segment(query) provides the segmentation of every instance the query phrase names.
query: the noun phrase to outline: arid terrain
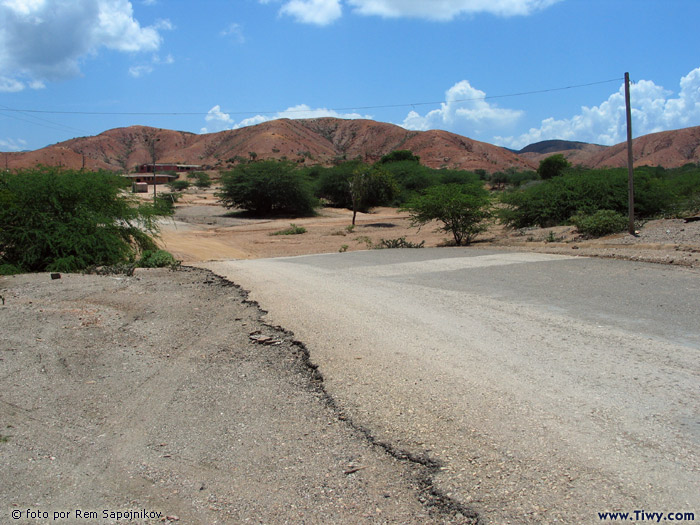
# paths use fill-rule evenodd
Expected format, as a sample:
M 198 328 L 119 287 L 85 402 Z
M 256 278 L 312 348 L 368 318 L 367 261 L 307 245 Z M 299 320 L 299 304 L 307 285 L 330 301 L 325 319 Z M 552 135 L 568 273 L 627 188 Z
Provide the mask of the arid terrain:
M 321 209 L 317 217 L 294 219 L 244 219 L 236 216 L 218 204 L 213 190 L 190 189 L 177 205 L 175 216 L 162 222 L 160 244 L 186 264 L 191 262 L 228 259 L 248 259 L 363 250 L 378 246 L 382 241 L 405 237 L 406 241 L 417 244 L 424 242 L 426 247 L 439 246 L 449 243 L 449 235 L 443 232 L 436 232 L 437 224 L 425 226 L 419 230 L 410 226 L 408 215 L 393 208 L 377 208 L 366 214 L 358 214 L 355 228 L 350 228 L 352 211 L 330 208 Z M 583 239 L 572 226 L 510 230 L 495 224 L 474 243 L 471 249 L 486 247 L 571 255 L 604 257 L 700 267 L 700 221 L 686 222 L 681 219 L 649 220 L 640 225 L 637 235 L 618 234 L 598 239 Z M 272 235 L 290 227 L 290 223 L 306 228 L 306 233 L 298 235 Z
M 431 227 L 411 228 L 406 215 L 385 207 L 360 216 L 351 232 L 349 210 L 325 209 L 314 218 L 261 220 L 239 218 L 217 204 L 213 190 L 190 189 L 177 206 L 176 216 L 162 222 L 160 244 L 184 262 L 182 270 L 137 270 L 134 276 L 63 275 L 57 280 L 45 274 L 0 277 L 2 339 L 0 346 L 0 491 L 2 523 L 49 523 L 54 512 L 66 512 L 63 523 L 78 523 L 76 511 L 98 513 L 92 522 L 105 523 L 477 523 L 478 516 L 434 488 L 433 479 L 439 465 L 381 444 L 346 416 L 324 389 L 323 382 L 304 345 L 285 329 L 266 324 L 257 305 L 248 301 L 246 292 L 207 271 L 186 267 L 197 261 L 244 259 L 364 250 L 385 240 L 405 237 L 407 241 L 438 247 L 447 236 Z M 700 221 L 664 220 L 641 224 L 638 236 L 622 235 L 583 241 L 570 227 L 510 231 L 494 225 L 469 251 L 486 247 L 620 258 L 690 266 L 700 266 Z M 270 235 L 294 223 L 308 230 L 301 235 Z M 120 519 L 116 512 L 132 512 L 133 520 Z
M 368 162 L 376 162 L 383 156 L 395 150 L 411 150 L 427 167 L 467 170 L 483 170 L 488 173 L 509 170 L 534 170 L 543 158 L 558 153 L 567 157 L 572 164 L 592 168 L 627 166 L 626 143 L 608 146 L 562 141 L 548 141 L 531 145 L 518 152 L 441 130 L 411 131 L 392 124 L 366 120 L 348 120 L 332 118 L 288 120 L 281 119 L 239 129 L 201 135 L 185 132 L 137 126 L 108 130 L 96 136 L 80 137 L 32 151 L 1 154 L 0 166 L 8 169 L 29 168 L 37 165 L 60 166 L 75 169 L 105 169 L 120 172 L 134 172 L 140 164 L 153 163 L 153 151 L 158 163 L 199 165 L 215 169 L 227 169 L 253 158 L 258 160 L 285 159 L 303 165 L 329 165 L 340 161 L 358 159 Z M 656 133 L 635 138 L 633 145 L 635 166 L 651 165 L 673 168 L 700 161 L 700 126 Z

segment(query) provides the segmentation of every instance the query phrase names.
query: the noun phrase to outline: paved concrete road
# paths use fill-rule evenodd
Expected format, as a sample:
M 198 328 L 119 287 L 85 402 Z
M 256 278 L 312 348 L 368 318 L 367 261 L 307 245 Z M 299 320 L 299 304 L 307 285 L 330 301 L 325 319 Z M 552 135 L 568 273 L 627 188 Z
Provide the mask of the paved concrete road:
M 700 462 L 697 455 L 700 438 L 700 274 L 697 270 L 620 261 L 468 249 L 372 251 L 279 259 L 207 263 L 207 267 L 251 291 L 251 297 L 269 311 L 269 320 L 291 330 L 306 344 L 325 379 L 327 389 L 354 423 L 366 429 L 376 440 L 412 454 L 437 460 L 443 467 L 435 482 L 440 491 L 477 511 L 485 523 L 599 523 L 598 511 L 693 512 L 700 516 Z

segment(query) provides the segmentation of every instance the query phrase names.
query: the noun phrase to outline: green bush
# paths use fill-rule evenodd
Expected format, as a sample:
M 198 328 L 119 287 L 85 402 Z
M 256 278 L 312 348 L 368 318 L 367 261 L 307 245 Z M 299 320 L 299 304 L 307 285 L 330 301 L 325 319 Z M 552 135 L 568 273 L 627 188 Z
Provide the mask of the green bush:
M 536 226 L 549 227 L 567 223 L 570 217 L 577 214 L 591 215 L 599 210 L 612 210 L 626 216 L 628 203 L 627 169 L 609 169 L 605 170 L 569 170 L 564 175 L 516 190 L 504 193 L 501 197 L 501 202 L 506 205 L 499 213 L 502 223 L 517 228 Z M 668 180 L 659 177 L 649 170 L 640 169 L 635 172 L 635 214 L 641 218 L 654 216 L 669 208 L 678 197 L 674 195 L 673 187 Z
M 12 275 L 16 275 L 22 273 L 22 270 L 16 266 L 11 264 L 0 264 L 0 275 L 6 275 L 4 276 Z
M 624 231 L 628 226 L 629 222 L 627 217 L 613 210 L 599 210 L 590 215 L 576 215 L 570 218 L 570 222 L 575 225 L 580 233 L 589 237 L 599 237 Z
M 173 215 L 175 210 L 174 205 L 181 197 L 182 195 L 178 193 L 161 193 L 156 194 L 155 202 L 154 206 L 159 215 L 165 216 L 169 216 Z
M 89 172 L 46 167 L 11 173 L 0 173 L 0 265 L 9 265 L 25 272 L 54 271 L 78 271 L 90 266 L 107 265 L 129 260 L 137 251 L 156 247 L 150 235 L 157 231 L 154 219 L 160 212 L 150 203 L 139 203 L 126 190 L 131 185 L 127 179 L 107 172 Z
M 166 251 L 161 249 L 157 249 L 155 250 L 146 250 L 142 253 L 140 258 L 137 263 L 137 266 L 141 268 L 153 268 L 172 267 L 178 264 L 173 255 Z
M 306 233 L 306 228 L 298 226 L 293 223 L 291 223 L 289 228 L 275 232 L 269 234 L 273 236 L 284 235 L 297 235 Z
M 394 239 L 382 239 L 376 244 L 371 247 L 374 249 L 395 249 L 408 248 L 415 249 L 424 247 L 425 241 L 421 241 L 420 243 L 416 243 L 409 241 L 407 241 L 405 237 L 401 237 Z
M 211 178 L 208 173 L 204 172 L 195 172 L 195 186 L 201 189 L 210 187 L 212 184 Z
M 358 161 L 342 162 L 334 167 L 317 169 L 313 172 L 317 178 L 315 192 L 316 196 L 327 201 L 329 205 L 334 207 L 352 209 L 352 201 L 351 194 L 349 190 L 349 183 L 355 171 L 364 164 Z
M 379 164 L 385 164 L 395 162 L 408 161 L 418 163 L 420 162 L 420 157 L 415 155 L 409 150 L 395 150 L 384 156 L 380 159 Z
M 221 203 L 228 208 L 240 208 L 258 216 L 275 215 L 312 216 L 317 203 L 307 179 L 292 162 L 263 161 L 237 166 L 234 170 L 223 174 L 221 179 L 222 189 L 217 195 Z
M 484 231 L 487 226 L 485 221 L 491 217 L 491 203 L 488 191 L 479 183 L 460 185 L 441 185 L 428 188 L 422 196 L 414 198 L 401 209 L 409 211 L 412 225 L 420 227 L 435 220 L 443 224 L 437 230 L 452 233 L 456 245 L 469 245 L 477 235 Z
M 571 166 L 570 164 L 562 154 L 556 154 L 543 159 L 540 163 L 537 172 L 542 180 L 546 180 L 563 175 L 565 170 Z
M 186 180 L 173 180 L 172 182 L 168 183 L 168 185 L 171 189 L 173 191 L 182 191 L 189 188 L 190 186 L 190 182 Z

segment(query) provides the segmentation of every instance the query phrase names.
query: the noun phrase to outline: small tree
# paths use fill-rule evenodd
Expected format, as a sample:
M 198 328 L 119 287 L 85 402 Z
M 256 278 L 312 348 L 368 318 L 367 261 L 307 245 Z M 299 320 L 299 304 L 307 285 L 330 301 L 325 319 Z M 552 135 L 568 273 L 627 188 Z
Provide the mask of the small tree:
M 130 184 L 127 179 L 105 172 L 90 172 L 43 167 L 14 173 L 0 173 L 0 266 L 11 266 L 21 271 L 35 272 L 44 271 L 78 271 L 93 265 L 112 265 L 133 259 L 140 250 L 157 249 L 151 236 L 157 232 L 155 216 L 166 212 L 150 204 L 138 203 L 124 191 Z
M 171 181 L 168 185 L 172 191 L 183 191 L 189 188 L 190 187 L 190 183 L 186 180 L 182 179 L 178 179 Z
M 539 165 L 537 172 L 543 180 L 550 179 L 562 175 L 566 169 L 570 167 L 571 165 L 562 154 L 556 154 L 542 160 Z
M 384 156 L 380 159 L 379 163 L 384 164 L 388 163 L 405 161 L 418 162 L 420 161 L 420 157 L 415 155 L 409 150 L 396 150 Z
M 257 215 L 283 214 L 297 216 L 309 216 L 314 214 L 314 209 L 317 204 L 310 187 L 300 170 L 292 162 L 263 161 L 254 163 L 239 165 L 233 171 L 223 174 L 221 179 L 222 189 L 217 195 L 221 203 L 228 208 L 241 208 Z
M 211 178 L 208 173 L 204 172 L 195 172 L 195 186 L 201 189 L 207 188 L 211 186 L 212 184 Z
M 372 167 L 367 165 L 362 165 L 354 171 L 353 175 L 348 182 L 353 212 L 352 225 L 355 225 L 356 219 L 356 215 L 358 211 L 366 210 L 371 207 L 387 203 L 393 199 L 398 192 L 398 188 L 390 173 L 384 171 L 376 167 Z
M 420 227 L 435 220 L 443 224 L 436 230 L 452 233 L 456 246 L 469 245 L 479 233 L 485 231 L 486 227 L 485 221 L 491 217 L 491 203 L 488 191 L 480 184 L 449 184 L 430 187 L 420 196 L 413 199 L 403 206 L 402 210 L 410 212 L 411 225 Z

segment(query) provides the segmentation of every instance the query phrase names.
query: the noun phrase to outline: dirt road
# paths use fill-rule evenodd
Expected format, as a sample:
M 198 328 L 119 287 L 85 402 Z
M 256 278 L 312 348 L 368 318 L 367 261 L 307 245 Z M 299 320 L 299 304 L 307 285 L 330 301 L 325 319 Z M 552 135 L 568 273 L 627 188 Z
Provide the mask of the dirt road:
M 209 263 L 205 266 L 242 284 L 268 311 L 270 320 L 290 328 L 305 341 L 326 380 L 326 388 L 356 423 L 369 430 L 375 438 L 442 464 L 435 483 L 442 492 L 476 511 L 485 523 L 599 523 L 598 512 L 646 510 L 653 512 L 697 512 L 700 508 L 700 466 L 697 455 L 700 438 L 698 414 L 700 332 L 698 328 L 700 283 L 699 270 L 619 261 L 467 249 L 428 249 L 383 251 Z
M 308 366 L 304 348 L 288 333 L 261 323 L 259 309 L 238 289 L 206 271 L 137 270 L 135 276 L 66 275 L 52 281 L 47 273 L 1 278 L 0 337 L 0 494 L 2 523 L 304 523 L 405 523 L 472 522 L 431 492 L 430 468 L 390 455 L 344 418 L 326 395 L 316 371 Z

